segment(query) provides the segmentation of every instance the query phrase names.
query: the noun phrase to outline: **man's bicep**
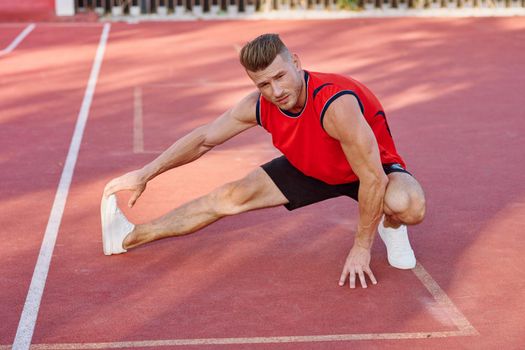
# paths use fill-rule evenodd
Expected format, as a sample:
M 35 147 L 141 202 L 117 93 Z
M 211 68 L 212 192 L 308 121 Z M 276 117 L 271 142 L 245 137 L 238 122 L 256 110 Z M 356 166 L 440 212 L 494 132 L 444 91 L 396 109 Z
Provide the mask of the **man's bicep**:
M 256 105 L 258 94 L 252 93 L 245 97 L 234 106 L 206 126 L 206 144 L 214 146 L 221 144 L 243 131 L 256 125 Z
M 326 113 L 324 120 L 324 127 L 328 134 L 336 139 L 340 142 L 347 159 L 354 172 L 359 178 L 362 181 L 368 177 L 373 178 L 383 177 L 384 173 L 381 164 L 379 149 L 375 135 L 363 116 L 357 99 L 351 95 L 343 95 L 331 104 Z

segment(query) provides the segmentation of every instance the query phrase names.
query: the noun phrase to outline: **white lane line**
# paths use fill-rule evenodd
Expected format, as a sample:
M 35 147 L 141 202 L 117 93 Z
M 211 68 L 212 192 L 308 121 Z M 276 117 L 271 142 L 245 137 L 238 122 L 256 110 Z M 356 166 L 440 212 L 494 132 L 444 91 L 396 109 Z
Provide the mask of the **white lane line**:
M 135 87 L 134 92 L 134 116 L 133 139 L 133 153 L 144 153 L 144 140 L 143 117 L 142 92 L 142 89 L 139 87 Z
M 41 301 L 58 232 L 61 222 L 80 147 L 81 142 L 88 116 L 105 50 L 106 44 L 109 34 L 110 28 L 110 24 L 105 24 L 101 36 L 81 107 L 65 163 L 51 211 L 38 258 L 20 320 L 13 345 L 13 350 L 24 350 L 29 349 L 33 335 Z
M 447 295 L 438 284 L 424 268 L 420 263 L 417 263 L 416 267 L 412 270 L 417 277 L 431 294 L 436 301 L 448 314 L 455 326 L 465 335 L 479 335 L 479 333 L 453 303 Z
M 126 348 L 149 347 L 177 346 L 200 345 L 264 344 L 273 343 L 293 343 L 316 342 L 351 341 L 374 340 L 390 340 L 443 338 L 461 336 L 466 336 L 462 331 L 444 331 L 442 332 L 391 333 L 376 333 L 354 334 L 327 335 L 305 336 L 260 337 L 240 338 L 219 338 L 185 339 L 153 340 L 139 341 L 117 342 L 91 343 L 68 343 L 46 344 L 35 344 L 31 346 L 31 350 L 66 350 L 89 349 L 115 349 Z
M 11 44 L 1 51 L 0 52 L 0 56 L 3 56 L 9 54 L 33 31 L 36 26 L 36 25 L 32 23 L 27 26 L 11 43 Z
M 456 307 L 437 283 L 423 267 L 419 262 L 414 271 L 414 273 L 431 294 L 437 303 L 447 312 L 458 329 L 453 331 L 396 333 L 375 333 L 353 334 L 326 335 L 304 336 L 258 337 L 236 338 L 218 338 L 184 339 L 153 340 L 120 342 L 78 343 L 35 344 L 30 347 L 34 350 L 47 350 L 51 349 L 62 350 L 91 349 L 111 349 L 146 347 L 203 345 L 248 344 L 281 343 L 323 342 L 340 341 L 373 340 L 391 340 L 441 338 L 479 335 L 479 333 Z M 2 345 L 0 350 L 10 349 L 9 345 Z
M 431 332 L 391 333 L 374 333 L 306 336 L 262 337 L 240 338 L 220 338 L 186 339 L 153 340 L 121 342 L 91 343 L 34 344 L 31 349 L 37 350 L 44 350 L 53 349 L 62 350 L 118 348 L 155 347 L 167 346 L 202 345 L 247 344 L 278 343 L 324 342 L 337 341 L 374 340 L 428 339 L 429 338 L 440 338 L 462 336 L 471 336 L 480 335 L 477 331 L 451 301 L 446 294 L 419 262 L 413 272 L 432 295 L 436 302 L 446 311 L 458 330 L 453 331 Z

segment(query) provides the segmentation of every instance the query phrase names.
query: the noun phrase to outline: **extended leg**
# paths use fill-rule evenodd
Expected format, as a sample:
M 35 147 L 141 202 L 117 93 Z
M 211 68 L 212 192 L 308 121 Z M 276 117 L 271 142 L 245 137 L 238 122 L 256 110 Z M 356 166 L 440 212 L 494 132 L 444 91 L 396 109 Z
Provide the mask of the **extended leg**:
M 192 233 L 218 220 L 223 217 L 261 208 L 271 207 L 286 204 L 288 201 L 262 168 L 257 168 L 242 179 L 224 185 L 204 196 L 189 202 L 175 209 L 161 217 L 148 223 L 136 225 L 132 232 L 124 239 L 123 246 L 126 249 L 164 238 Z

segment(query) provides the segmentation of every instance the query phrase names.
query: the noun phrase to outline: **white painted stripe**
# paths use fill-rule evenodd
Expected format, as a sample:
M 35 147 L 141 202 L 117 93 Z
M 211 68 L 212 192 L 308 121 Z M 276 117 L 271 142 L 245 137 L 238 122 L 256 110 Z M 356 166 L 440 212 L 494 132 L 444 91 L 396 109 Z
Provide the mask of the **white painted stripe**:
M 142 89 L 139 87 L 135 87 L 134 94 L 134 117 L 133 140 L 133 149 L 134 153 L 144 153 L 144 141 L 143 118 L 142 93 Z
M 108 349 L 173 346 L 204 345 L 249 344 L 278 343 L 291 343 L 370 340 L 395 340 L 441 338 L 479 335 L 479 333 L 456 307 L 437 283 L 423 267 L 420 263 L 417 263 L 416 268 L 412 270 L 431 294 L 435 300 L 448 314 L 458 329 L 452 331 L 430 332 L 388 333 L 374 333 L 327 335 L 303 336 L 259 337 L 231 338 L 175 339 L 93 343 L 67 343 L 45 344 L 35 344 L 30 347 L 34 350 L 43 350 L 54 349 L 58 350 L 77 349 Z M 12 349 L 7 345 L 1 345 L 0 350 Z
M 88 116 L 105 50 L 110 28 L 110 24 L 105 24 L 101 36 L 81 107 L 69 149 L 52 208 L 35 268 L 16 334 L 13 346 L 13 350 L 21 350 L 29 349 L 31 342 L 48 273 L 52 255 L 63 214 L 80 147 L 81 142 Z
M 29 24 L 11 43 L 11 44 L 1 51 L 0 52 L 0 56 L 6 55 L 12 52 L 29 34 L 33 31 L 36 26 L 35 24 Z
M 453 303 L 447 295 L 439 285 L 423 267 L 420 263 L 417 263 L 416 267 L 412 270 L 418 278 L 431 294 L 439 305 L 445 310 L 446 310 L 448 315 L 459 330 L 466 335 L 479 335 L 479 333 Z
M 46 344 L 35 344 L 31 346 L 31 350 L 48 350 L 52 349 L 59 350 L 94 349 L 108 349 L 150 347 L 175 346 L 202 345 L 252 344 L 287 343 L 321 342 L 344 341 L 383 340 L 395 340 L 441 338 L 471 335 L 460 331 L 444 331 L 442 332 L 391 333 L 376 333 L 354 334 L 327 335 L 305 336 L 260 337 L 238 338 L 219 338 L 185 339 L 153 340 L 120 342 L 88 343 L 68 343 Z

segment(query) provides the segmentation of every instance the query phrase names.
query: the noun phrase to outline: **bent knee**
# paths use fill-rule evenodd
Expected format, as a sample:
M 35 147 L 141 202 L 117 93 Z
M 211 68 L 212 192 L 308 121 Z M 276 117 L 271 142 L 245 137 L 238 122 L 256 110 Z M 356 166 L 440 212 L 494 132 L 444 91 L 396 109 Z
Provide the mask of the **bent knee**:
M 411 225 L 415 225 L 421 223 L 424 219 L 426 211 L 426 203 L 424 197 L 416 197 L 411 199 L 411 205 L 406 215 L 406 224 Z
M 246 178 L 223 185 L 211 193 L 212 206 L 217 214 L 221 216 L 225 216 L 237 214 L 247 210 L 247 205 L 254 196 L 255 192 L 254 186 L 250 185 Z
M 385 201 L 384 203 L 387 214 L 393 215 L 405 224 L 409 225 L 413 225 L 421 223 L 425 217 L 426 207 L 426 202 L 424 196 L 418 193 L 411 193 L 403 191 L 398 192 L 385 196 Z

